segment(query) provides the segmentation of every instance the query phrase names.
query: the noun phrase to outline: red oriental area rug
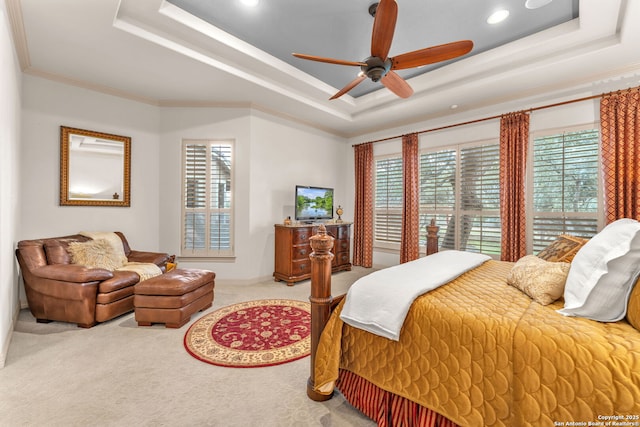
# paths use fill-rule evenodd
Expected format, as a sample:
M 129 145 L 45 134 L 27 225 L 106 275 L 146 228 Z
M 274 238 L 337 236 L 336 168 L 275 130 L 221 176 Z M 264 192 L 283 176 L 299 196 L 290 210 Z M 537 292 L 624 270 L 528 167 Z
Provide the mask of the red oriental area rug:
M 224 307 L 202 317 L 191 325 L 184 338 L 184 346 L 191 355 L 199 360 L 216 365 L 230 367 L 257 367 L 277 365 L 299 359 L 310 354 L 310 303 L 302 301 L 274 299 L 245 302 Z

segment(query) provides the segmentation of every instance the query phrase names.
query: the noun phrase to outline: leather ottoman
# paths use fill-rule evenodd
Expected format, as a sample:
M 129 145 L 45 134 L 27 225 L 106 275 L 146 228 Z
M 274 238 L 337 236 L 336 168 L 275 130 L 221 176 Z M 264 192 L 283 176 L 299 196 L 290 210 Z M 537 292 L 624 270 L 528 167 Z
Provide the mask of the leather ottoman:
M 196 269 L 181 269 L 177 268 L 161 275 L 141 282 L 135 285 L 133 306 L 134 304 L 135 319 L 139 326 L 149 326 L 153 323 L 164 323 L 166 328 L 180 328 L 190 320 L 192 314 L 212 307 L 215 273 L 211 271 Z

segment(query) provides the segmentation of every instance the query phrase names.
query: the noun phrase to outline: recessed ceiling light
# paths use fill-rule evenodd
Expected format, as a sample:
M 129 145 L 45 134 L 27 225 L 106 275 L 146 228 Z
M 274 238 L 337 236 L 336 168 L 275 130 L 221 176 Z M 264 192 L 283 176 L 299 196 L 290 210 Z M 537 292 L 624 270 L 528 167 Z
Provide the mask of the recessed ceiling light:
M 526 0 L 525 5 L 526 8 L 531 9 L 536 9 L 544 6 L 552 2 L 552 0 Z
M 509 11 L 505 9 L 502 9 L 497 11 L 490 15 L 487 19 L 487 23 L 492 24 L 496 24 L 501 22 L 505 20 L 509 15 Z
M 259 1 L 260 0 L 240 0 L 245 6 L 254 7 L 258 5 Z
M 451 106 L 450 104 L 450 109 L 457 109 L 458 107 L 458 105 L 456 104 L 452 104 Z

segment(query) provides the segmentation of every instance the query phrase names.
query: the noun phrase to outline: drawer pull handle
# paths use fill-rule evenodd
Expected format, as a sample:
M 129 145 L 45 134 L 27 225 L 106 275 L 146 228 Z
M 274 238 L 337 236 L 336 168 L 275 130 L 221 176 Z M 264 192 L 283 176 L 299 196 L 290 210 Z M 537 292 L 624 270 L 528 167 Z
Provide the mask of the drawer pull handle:
M 307 254 L 306 253 L 306 250 L 300 250 L 300 254 L 303 255 Z

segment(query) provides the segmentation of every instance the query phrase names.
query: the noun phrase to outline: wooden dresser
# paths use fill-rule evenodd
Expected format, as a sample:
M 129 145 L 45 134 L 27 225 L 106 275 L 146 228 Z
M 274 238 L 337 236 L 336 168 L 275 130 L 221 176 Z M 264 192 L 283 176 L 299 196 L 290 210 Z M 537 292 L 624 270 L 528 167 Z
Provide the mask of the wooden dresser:
M 287 226 L 276 223 L 275 228 L 275 269 L 273 274 L 275 281 L 286 281 L 290 287 L 294 282 L 309 279 L 311 274 L 311 262 L 309 257 L 311 250 L 309 239 L 317 233 L 318 225 L 297 225 Z M 327 233 L 335 239 L 332 251 L 334 258 L 332 262 L 332 272 L 344 270 L 351 270 L 350 253 L 350 231 L 351 223 L 338 223 L 336 224 L 326 224 Z

